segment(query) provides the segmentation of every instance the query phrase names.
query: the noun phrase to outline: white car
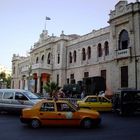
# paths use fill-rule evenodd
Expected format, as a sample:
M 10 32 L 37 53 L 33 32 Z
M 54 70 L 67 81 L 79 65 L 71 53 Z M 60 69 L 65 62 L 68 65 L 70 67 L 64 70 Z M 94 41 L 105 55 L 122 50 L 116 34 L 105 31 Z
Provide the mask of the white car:
M 0 113 L 1 111 L 12 112 L 21 112 L 22 109 L 25 108 L 31 107 L 36 103 L 41 100 L 38 96 L 29 91 L 25 90 L 17 89 L 0 89 Z

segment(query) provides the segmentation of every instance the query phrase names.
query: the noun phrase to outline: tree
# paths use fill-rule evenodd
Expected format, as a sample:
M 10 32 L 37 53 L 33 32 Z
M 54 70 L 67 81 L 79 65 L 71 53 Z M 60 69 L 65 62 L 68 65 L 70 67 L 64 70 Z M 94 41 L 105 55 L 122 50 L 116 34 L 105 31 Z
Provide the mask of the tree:
M 0 80 L 1 78 L 4 82 L 6 78 L 6 76 L 5 72 L 1 72 L 0 75 Z
M 11 75 L 8 75 L 6 78 L 6 73 L 5 72 L 1 72 L 0 75 L 0 79 L 1 79 L 3 84 L 6 84 L 6 88 L 10 88 L 11 86 Z
M 58 84 L 54 82 L 49 82 L 43 87 L 46 92 L 50 94 L 50 97 L 52 97 L 52 93 L 55 92 L 59 89 Z

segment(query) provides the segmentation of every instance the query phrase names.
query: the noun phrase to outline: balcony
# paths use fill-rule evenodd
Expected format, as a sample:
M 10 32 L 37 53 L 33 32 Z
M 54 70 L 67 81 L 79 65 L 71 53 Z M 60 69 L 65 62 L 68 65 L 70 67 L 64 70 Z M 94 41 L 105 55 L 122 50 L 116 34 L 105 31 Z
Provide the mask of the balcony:
M 24 66 L 23 68 L 22 66 L 21 72 L 25 72 L 29 70 L 29 67 L 28 66 Z
M 38 64 L 33 64 L 31 68 L 32 70 L 41 69 L 51 70 L 52 69 L 52 65 L 51 64 L 37 63 Z M 24 66 L 23 68 L 22 66 L 21 72 L 28 72 L 29 70 L 29 66 Z
M 125 49 L 123 50 L 117 50 L 116 53 L 116 59 L 120 59 L 130 57 L 130 49 Z
M 50 64 L 38 63 L 37 64 L 33 64 L 32 66 L 32 70 L 39 69 L 47 69 L 51 70 L 52 69 L 52 65 Z

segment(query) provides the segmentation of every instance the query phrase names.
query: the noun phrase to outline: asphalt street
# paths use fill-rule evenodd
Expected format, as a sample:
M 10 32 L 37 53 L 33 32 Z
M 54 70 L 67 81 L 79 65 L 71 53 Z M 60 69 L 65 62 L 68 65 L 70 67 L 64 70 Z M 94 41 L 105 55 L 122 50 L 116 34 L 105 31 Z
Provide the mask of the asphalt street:
M 43 127 L 39 129 L 33 129 L 24 124 L 21 123 L 18 115 L 2 114 L 0 114 L 0 140 L 140 140 L 140 116 L 139 114 L 134 116 L 126 117 L 120 117 L 112 113 L 101 113 L 102 118 L 102 122 L 100 127 L 91 129 L 82 129 L 78 127 Z

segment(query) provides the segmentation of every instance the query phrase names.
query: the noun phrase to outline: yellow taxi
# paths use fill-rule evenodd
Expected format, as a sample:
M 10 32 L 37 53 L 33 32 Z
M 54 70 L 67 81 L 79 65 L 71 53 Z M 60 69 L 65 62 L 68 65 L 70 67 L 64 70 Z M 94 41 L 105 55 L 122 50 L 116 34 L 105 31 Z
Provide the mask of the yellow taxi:
M 93 109 L 99 111 L 112 111 L 112 104 L 111 100 L 110 100 L 107 98 L 103 96 L 89 95 L 90 96 L 86 96 L 86 97 L 79 101 L 77 101 L 77 105 L 81 108 L 86 108 Z
M 80 109 L 71 103 L 67 101 L 61 100 L 56 101 L 52 100 L 46 100 L 44 99 L 36 104 L 31 108 L 27 108 L 22 110 L 22 113 L 20 117 L 21 122 L 24 123 L 28 124 L 33 128 L 37 128 L 43 125 L 47 125 L 48 126 L 52 125 L 57 126 L 57 125 L 62 126 L 62 125 L 69 126 L 80 126 L 84 128 L 91 128 L 92 126 L 96 126 L 100 124 L 101 120 L 99 112 L 95 111 L 97 110 L 84 109 Z

